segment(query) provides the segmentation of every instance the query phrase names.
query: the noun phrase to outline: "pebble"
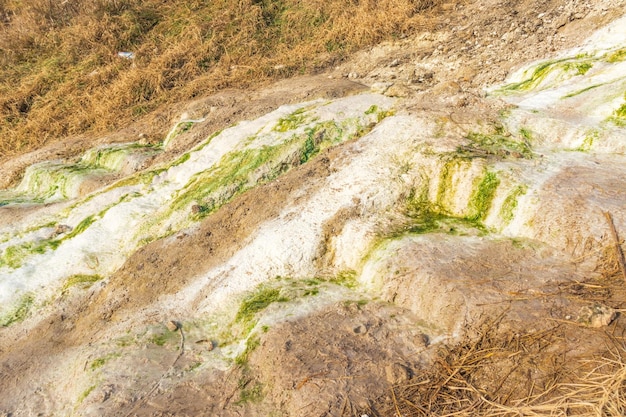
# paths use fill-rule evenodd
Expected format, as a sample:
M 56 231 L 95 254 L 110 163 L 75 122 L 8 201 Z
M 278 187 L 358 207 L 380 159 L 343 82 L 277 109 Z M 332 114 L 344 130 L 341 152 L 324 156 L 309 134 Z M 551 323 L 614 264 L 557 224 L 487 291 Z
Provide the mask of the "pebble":
M 393 83 L 383 82 L 378 82 L 371 85 L 370 89 L 373 93 L 384 94 L 387 90 L 392 84 Z
M 353 332 L 356 334 L 360 334 L 362 335 L 366 333 L 367 333 L 367 327 L 363 324 L 358 324 L 357 326 L 353 328 Z
M 177 321 L 171 320 L 166 323 L 166 326 L 168 330 L 173 332 L 178 330 L 181 326 L 180 325 Z
M 616 310 L 610 307 L 597 303 L 590 306 L 585 306 L 581 308 L 577 321 L 582 324 L 590 327 L 597 328 L 607 326 L 616 318 L 617 314 Z

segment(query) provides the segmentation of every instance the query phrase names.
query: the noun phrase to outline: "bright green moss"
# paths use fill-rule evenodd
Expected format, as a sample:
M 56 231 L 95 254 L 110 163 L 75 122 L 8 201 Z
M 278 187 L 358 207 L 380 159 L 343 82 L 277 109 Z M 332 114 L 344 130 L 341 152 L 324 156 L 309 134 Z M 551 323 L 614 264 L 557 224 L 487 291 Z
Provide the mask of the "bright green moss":
M 281 294 L 280 289 L 262 286 L 255 291 L 255 292 L 244 298 L 234 320 L 245 324 L 253 321 L 256 314 L 265 309 L 270 305 L 277 302 L 285 302 L 290 300 Z
M 526 91 L 531 89 L 539 85 L 547 76 L 554 68 L 556 64 L 561 61 L 549 61 L 541 64 L 537 66 L 533 72 L 530 77 L 518 83 L 510 84 L 502 88 L 505 91 Z

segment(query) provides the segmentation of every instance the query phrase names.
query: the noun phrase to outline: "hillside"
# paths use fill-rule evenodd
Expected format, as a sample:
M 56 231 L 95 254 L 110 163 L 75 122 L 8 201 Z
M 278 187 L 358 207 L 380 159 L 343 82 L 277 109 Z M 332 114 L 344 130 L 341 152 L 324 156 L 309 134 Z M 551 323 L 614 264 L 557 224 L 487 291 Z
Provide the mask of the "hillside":
M 6 0 L 0 6 L 5 19 L 0 44 L 4 74 L 0 206 L 0 415 L 111 416 L 542 416 L 546 415 L 619 416 L 626 412 L 624 344 L 626 289 L 621 239 L 626 233 L 626 26 L 625 1 L 425 2 L 226 2 L 108 1 L 23 4 Z M 150 97 L 128 98 L 126 87 L 152 85 Z M 110 77 L 85 88 L 85 71 Z M 134 52 L 132 60 L 115 55 L 117 51 Z M 211 68 L 197 69 L 209 57 Z M 176 72 L 168 65 L 178 56 Z

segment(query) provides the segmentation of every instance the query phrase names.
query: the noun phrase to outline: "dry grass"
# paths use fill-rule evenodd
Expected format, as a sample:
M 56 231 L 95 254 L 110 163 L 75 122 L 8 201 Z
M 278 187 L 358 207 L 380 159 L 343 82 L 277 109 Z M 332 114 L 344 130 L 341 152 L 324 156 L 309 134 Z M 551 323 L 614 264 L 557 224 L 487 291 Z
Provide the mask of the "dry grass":
M 171 0 L 0 0 L 0 156 L 15 154 L 70 135 L 106 132 L 143 117 L 158 107 L 204 95 L 229 86 L 244 87 L 295 74 L 316 72 L 343 59 L 358 48 L 407 33 L 420 26 L 421 13 L 438 0 L 382 0 L 378 1 L 310 0 L 175 1 Z M 117 57 L 119 51 L 135 52 L 134 61 Z
M 434 367 L 405 385 L 393 387 L 386 400 L 381 403 L 376 414 L 382 416 L 406 417 L 423 416 L 483 416 L 487 417 L 522 416 L 623 416 L 626 412 L 626 363 L 623 357 L 625 346 L 613 338 L 612 346 L 602 358 L 590 359 L 566 360 L 566 352 L 559 349 L 558 339 L 563 336 L 562 328 L 556 327 L 549 331 L 506 338 L 496 337 L 494 332 L 489 330 L 476 341 L 464 343 L 445 352 L 438 360 Z

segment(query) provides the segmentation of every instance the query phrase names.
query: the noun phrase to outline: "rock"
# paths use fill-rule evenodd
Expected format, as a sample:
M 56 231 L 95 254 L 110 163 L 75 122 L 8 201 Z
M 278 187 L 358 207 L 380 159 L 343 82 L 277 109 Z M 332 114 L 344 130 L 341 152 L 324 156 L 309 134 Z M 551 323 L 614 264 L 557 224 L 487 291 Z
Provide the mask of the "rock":
M 371 85 L 370 89 L 373 93 L 384 94 L 389 88 L 394 83 L 378 82 Z
M 459 84 L 453 81 L 445 81 L 447 82 L 442 82 L 438 84 L 434 87 L 432 91 L 434 94 L 449 95 L 455 94 L 461 91 Z
M 181 327 L 180 323 L 176 321 L 172 320 L 171 320 L 166 323 L 166 326 L 168 330 L 173 332 L 179 330 Z
M 50 238 L 54 238 L 58 236 L 72 231 L 73 229 L 71 226 L 62 224 L 58 224 L 52 234 Z
M 394 84 L 388 88 L 385 93 L 386 96 L 393 97 L 397 97 L 402 98 L 409 97 L 414 92 L 410 88 L 401 84 Z
M 577 321 L 582 324 L 589 327 L 597 328 L 609 325 L 617 316 L 616 310 L 610 307 L 597 303 L 590 306 L 581 307 Z
M 109 384 L 102 387 L 102 388 L 97 395 L 96 400 L 96 401 L 101 403 L 107 401 L 115 391 L 115 386 L 111 384 Z
M 149 143 L 149 138 L 147 134 L 145 133 L 140 133 L 138 136 L 138 143 L 142 145 L 145 145 Z
M 213 340 L 209 339 L 201 339 L 194 342 L 197 344 L 206 346 L 208 351 L 212 351 L 216 346 L 217 345 Z
M 363 324 L 358 324 L 357 326 L 353 328 L 353 332 L 356 334 L 362 335 L 366 333 L 367 333 L 367 327 Z

